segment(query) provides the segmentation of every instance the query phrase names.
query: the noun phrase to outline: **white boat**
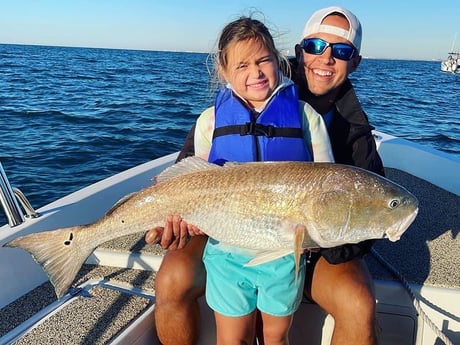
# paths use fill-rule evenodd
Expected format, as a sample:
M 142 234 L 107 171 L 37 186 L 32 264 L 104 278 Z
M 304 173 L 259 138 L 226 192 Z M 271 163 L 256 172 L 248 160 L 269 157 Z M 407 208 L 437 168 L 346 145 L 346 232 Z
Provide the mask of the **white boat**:
M 448 52 L 448 57 L 444 60 L 441 61 L 441 71 L 445 72 L 454 73 L 460 73 L 460 53 L 450 52 L 449 54 Z
M 175 161 L 176 153 L 140 165 L 87 187 L 40 208 L 38 217 L 26 216 L 14 226 L 6 225 L 0 228 L 0 344 L 158 344 L 154 326 L 153 313 L 155 306 L 153 283 L 155 272 L 161 264 L 163 251 L 157 246 L 144 246 L 142 233 L 109 242 L 99 247 L 86 262 L 69 293 L 57 301 L 53 289 L 41 267 L 23 250 L 1 246 L 16 236 L 94 221 L 100 217 L 121 197 L 149 185 L 152 177 Z M 367 260 L 375 281 L 381 345 L 419 345 L 460 344 L 460 214 L 460 158 L 376 131 L 375 138 L 389 178 L 405 186 L 420 199 L 420 211 L 418 217 L 400 241 L 393 243 L 383 240 L 377 242 Z M 291 344 L 329 344 L 334 321 L 316 305 L 305 300 L 296 314 L 290 334 Z M 202 299 L 202 328 L 200 345 L 215 344 L 215 329 L 212 313 Z M 2 175 L 2 183 L 8 187 L 7 178 Z

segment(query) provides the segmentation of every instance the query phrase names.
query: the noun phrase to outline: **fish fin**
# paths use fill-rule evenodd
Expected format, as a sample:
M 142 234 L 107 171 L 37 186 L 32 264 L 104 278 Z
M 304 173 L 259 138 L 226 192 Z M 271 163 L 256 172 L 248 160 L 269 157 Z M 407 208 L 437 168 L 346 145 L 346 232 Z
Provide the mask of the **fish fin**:
M 53 285 L 58 298 L 62 297 L 68 290 L 84 262 L 94 249 L 94 244 L 92 243 L 85 247 L 83 241 L 76 241 L 78 238 L 78 230 L 83 227 L 71 227 L 50 231 L 35 233 L 17 238 L 5 244 L 6 247 L 15 247 L 23 249 L 30 253 L 35 261 L 40 264 L 48 276 Z
M 305 225 L 297 224 L 294 231 L 294 247 L 295 269 L 295 278 L 297 282 L 300 264 L 300 258 L 302 254 L 302 245 L 304 241 L 305 231 L 306 233 L 306 229 Z
M 109 216 L 112 212 L 123 204 L 125 203 L 137 194 L 139 193 L 137 192 L 133 192 L 131 193 L 126 195 L 119 200 L 106 212 L 106 216 Z
M 282 250 L 272 251 L 263 251 L 259 252 L 256 256 L 244 265 L 245 266 L 254 266 L 269 262 L 277 259 L 292 253 L 292 249 L 280 249 Z
M 229 161 L 228 161 L 222 166 L 228 168 L 229 168 L 237 166 L 242 164 L 241 162 Z
M 193 157 L 188 157 L 173 165 L 167 168 L 162 172 L 154 178 L 155 183 L 159 183 L 170 179 L 179 176 L 188 174 L 197 171 L 201 171 L 211 169 L 221 168 L 219 165 L 211 163 L 201 158 L 196 156 L 191 156 Z

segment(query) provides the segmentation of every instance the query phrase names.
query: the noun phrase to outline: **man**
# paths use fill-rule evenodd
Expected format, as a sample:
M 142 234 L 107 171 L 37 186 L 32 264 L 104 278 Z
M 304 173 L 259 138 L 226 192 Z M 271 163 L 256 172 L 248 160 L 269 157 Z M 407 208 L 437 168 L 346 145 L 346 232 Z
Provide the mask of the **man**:
M 293 62 L 293 79 L 298 86 L 300 98 L 309 103 L 322 115 L 327 125 L 336 162 L 358 166 L 383 175 L 383 164 L 378 154 L 367 117 L 360 105 L 348 77 L 358 67 L 361 60 L 360 51 L 362 31 L 359 21 L 350 11 L 337 7 L 329 7 L 315 12 L 306 24 L 301 43 L 295 46 L 296 58 Z M 309 253 L 305 294 L 335 318 L 335 323 L 331 344 L 377 344 L 375 301 L 372 279 L 362 256 L 368 252 L 373 242 L 369 241 L 358 244 L 352 244 L 322 250 L 318 253 Z M 182 250 L 168 250 L 156 279 L 156 307 L 155 314 L 157 331 L 162 344 L 196 344 L 199 336 L 199 312 L 197 298 L 203 295 L 206 275 L 201 259 L 202 251 L 206 241 L 206 236 L 193 236 L 186 246 L 187 224 L 177 216 L 172 216 L 167 219 L 164 230 L 154 229 L 147 233 L 146 241 L 151 244 L 161 236 L 160 243 L 165 248 Z M 193 154 L 193 128 L 178 159 Z

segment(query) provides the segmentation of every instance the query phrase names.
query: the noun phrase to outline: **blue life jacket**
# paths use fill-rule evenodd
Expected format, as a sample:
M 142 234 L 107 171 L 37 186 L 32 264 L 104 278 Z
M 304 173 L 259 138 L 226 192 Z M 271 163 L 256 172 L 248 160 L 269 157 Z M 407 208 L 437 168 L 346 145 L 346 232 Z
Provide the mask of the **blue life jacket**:
M 292 83 L 275 94 L 265 108 L 259 115 L 247 107 L 239 97 L 235 96 L 231 90 L 227 88 L 218 93 L 215 104 L 215 126 L 210 154 L 208 159 L 210 162 L 235 161 L 241 162 L 258 161 L 312 161 L 312 155 L 306 145 L 302 130 L 302 123 L 296 86 Z

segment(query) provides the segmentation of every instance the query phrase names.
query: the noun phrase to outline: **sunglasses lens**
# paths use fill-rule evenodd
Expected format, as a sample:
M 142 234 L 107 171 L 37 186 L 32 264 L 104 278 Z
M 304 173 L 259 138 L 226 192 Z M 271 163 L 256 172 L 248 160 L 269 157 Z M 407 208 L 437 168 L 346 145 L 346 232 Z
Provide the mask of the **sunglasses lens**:
M 323 53 L 328 45 L 328 43 L 327 42 L 320 39 L 307 39 L 303 41 L 302 47 L 306 53 L 317 55 L 319 55 Z
M 327 47 L 331 46 L 332 50 L 332 56 L 338 59 L 347 61 L 354 57 L 355 53 L 355 50 L 353 46 L 343 43 L 328 43 L 328 42 L 318 38 L 309 38 L 311 39 L 306 39 L 302 41 L 301 45 L 304 51 L 309 54 L 319 55 L 323 54 Z
M 333 45 L 332 50 L 333 48 L 332 54 L 334 57 L 343 60 L 349 60 L 353 57 L 354 53 L 354 49 L 352 46 L 345 44 L 340 44 L 338 43 Z

